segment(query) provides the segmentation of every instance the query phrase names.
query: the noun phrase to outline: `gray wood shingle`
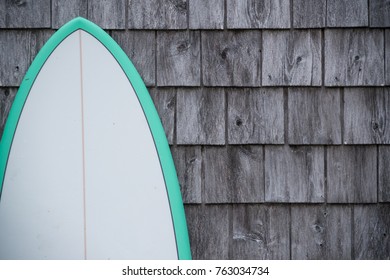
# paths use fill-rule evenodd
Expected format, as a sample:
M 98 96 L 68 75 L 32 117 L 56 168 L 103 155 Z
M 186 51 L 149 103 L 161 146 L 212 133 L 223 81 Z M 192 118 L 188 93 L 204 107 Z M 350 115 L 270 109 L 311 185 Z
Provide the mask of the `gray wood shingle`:
M 178 89 L 177 98 L 177 144 L 187 144 L 191 145 L 195 144 L 216 145 L 221 145 L 225 144 L 225 95 L 223 89 L 203 88 L 190 89 L 183 88 Z
M 257 205 L 244 205 L 240 204 L 233 207 L 233 232 L 232 255 L 232 259 L 289 259 L 290 255 L 289 249 L 290 243 L 289 230 L 290 222 L 289 207 L 279 206 Z
M 147 86 L 151 86 L 155 85 L 155 69 L 156 39 L 155 32 L 151 31 L 113 31 L 111 35 L 116 42 L 120 45 L 132 62 L 141 76 L 143 80 Z
M 325 27 L 326 15 L 326 0 L 293 0 L 293 28 L 320 28 Z
M 378 153 L 378 167 L 379 171 L 378 176 L 379 185 L 378 196 L 379 194 L 378 201 L 381 202 L 390 202 L 390 146 L 386 145 L 388 146 L 379 146 Z
M 227 0 L 227 27 L 230 29 L 236 29 L 279 28 L 290 28 L 290 0 L 243 0 L 239 1 L 235 0 Z
M 390 29 L 386 29 L 385 32 L 385 71 L 385 83 L 386 85 L 390 85 Z
M 358 205 L 354 206 L 354 225 L 353 229 L 354 235 L 354 259 L 363 259 L 365 260 L 372 259 L 390 260 L 390 204 L 383 204 L 381 205 Z
M 174 159 L 182 194 L 184 204 L 185 203 L 201 203 L 202 201 L 201 193 L 202 189 L 202 155 L 200 146 L 178 146 L 173 148 L 172 149 L 172 154 Z
M 30 0 L 16 1 L 4 0 L 0 2 L 0 28 L 49 28 L 51 24 L 51 0 Z
M 0 59 L 2 67 L 0 69 L 0 86 L 19 86 L 30 64 L 31 60 L 31 50 L 30 52 L 31 44 L 31 32 L 27 31 L 22 31 L 0 30 Z
M 345 89 L 344 98 L 344 138 L 345 144 L 390 144 L 390 88 L 351 88 L 349 89 Z
M 30 49 L 31 55 L 30 53 L 31 63 L 41 49 L 47 42 L 52 35 L 54 34 L 54 30 L 46 29 L 42 29 L 44 30 L 35 30 L 31 32 L 30 43 L 31 44 Z
M 0 88 L 0 139 L 1 139 L 6 121 L 12 104 L 17 91 L 17 89 L 15 88 Z
M 166 31 L 159 31 L 157 35 L 157 84 L 160 86 L 200 86 L 200 35 L 199 31 L 182 31 L 178 32 Z
M 97 24 L 102 28 L 107 29 L 125 29 L 126 26 L 125 21 L 125 1 L 121 0 L 88 0 L 88 18 L 92 21 Z
M 67 22 L 74 18 L 79 16 L 87 18 L 88 6 L 88 1 L 82 0 L 52 0 L 52 28 L 59 28 Z
M 246 145 L 244 146 L 232 146 L 228 147 L 228 161 L 226 162 L 228 171 L 228 183 L 231 194 L 231 202 L 236 203 L 258 203 L 264 201 L 264 165 L 263 146 L 256 146 Z
M 293 31 L 263 31 L 263 50 L 262 73 L 262 85 L 267 86 L 289 85 L 292 86 L 317 86 L 321 85 L 321 48 L 321 32 L 316 30 L 298 30 Z
M 129 0 L 128 9 L 128 28 L 133 29 L 186 29 L 188 25 L 187 22 L 187 0 L 173 0 L 169 1 L 151 0 L 146 1 L 144 0 Z
M 202 206 L 188 205 L 185 207 L 190 239 L 191 249 L 193 259 L 206 259 L 204 260 L 215 259 L 219 260 L 224 259 L 228 259 L 229 249 L 229 240 L 230 236 L 229 227 L 229 210 L 230 206 L 224 205 L 212 205 Z
M 390 27 L 390 0 L 369 0 L 370 10 L 370 26 L 373 27 Z
M 284 110 L 283 91 L 281 88 L 271 89 L 257 89 L 230 89 L 226 90 L 228 95 L 228 142 L 231 144 L 258 144 L 262 143 L 277 144 L 284 144 Z
M 351 259 L 351 241 L 352 235 L 351 231 L 352 213 L 350 206 L 340 206 L 332 205 L 326 206 L 300 205 L 291 207 L 291 255 L 292 259 L 343 259 Z
M 300 146 L 265 146 L 265 202 L 285 202 L 296 203 L 307 202 L 309 203 L 324 202 L 324 186 L 325 182 L 324 173 L 324 147 Z
M 224 0 L 189 0 L 189 29 L 224 29 Z
M 327 27 L 347 27 L 368 26 L 368 0 L 327 0 Z
M 202 34 L 202 45 L 203 83 L 207 86 L 261 86 L 261 31 L 232 31 L 226 32 L 204 31 Z
M 170 144 L 174 144 L 175 115 L 176 101 L 176 89 L 166 88 L 155 88 L 148 90 L 154 102 L 154 104 L 158 112 L 160 118 L 162 122 L 167 139 Z
M 384 38 L 382 30 L 356 29 L 339 29 L 335 30 L 325 30 L 325 86 L 357 86 L 380 85 L 384 85 Z
M 289 88 L 288 97 L 288 140 L 289 144 L 341 144 L 340 91 L 339 89 L 309 88 Z
M 377 148 L 374 146 L 329 146 L 327 153 L 327 180 L 328 184 L 327 193 L 327 202 L 332 203 L 373 203 L 377 202 Z

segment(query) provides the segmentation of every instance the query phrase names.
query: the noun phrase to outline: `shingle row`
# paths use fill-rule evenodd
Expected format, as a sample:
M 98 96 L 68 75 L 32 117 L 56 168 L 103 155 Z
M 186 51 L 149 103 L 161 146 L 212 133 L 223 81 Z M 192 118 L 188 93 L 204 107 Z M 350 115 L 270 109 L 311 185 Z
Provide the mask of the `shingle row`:
M 221 29 L 225 27 L 229 29 L 274 29 L 338 27 L 390 27 L 390 10 L 388 1 L 378 0 L 316 0 L 312 1 L 298 0 L 271 0 L 178 0 L 170 1 L 148 0 L 118 0 L 112 1 L 90 0 L 86 1 L 76 0 L 30 0 L 28 1 L 0 1 L 0 28 L 58 28 L 69 20 L 77 16 L 87 17 L 107 29 L 213 29 Z M 38 12 L 41 16 L 37 17 Z

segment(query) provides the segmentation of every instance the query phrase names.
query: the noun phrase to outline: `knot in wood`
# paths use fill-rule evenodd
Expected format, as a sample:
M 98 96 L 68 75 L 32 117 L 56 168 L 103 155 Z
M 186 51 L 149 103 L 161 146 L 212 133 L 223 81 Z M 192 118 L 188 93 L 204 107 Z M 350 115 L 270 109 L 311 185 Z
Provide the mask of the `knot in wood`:
M 221 55 L 222 59 L 226 59 L 227 57 L 227 53 L 228 55 L 229 48 L 224 48 L 222 52 L 221 51 Z
M 13 3 L 17 6 L 21 6 L 26 4 L 26 1 L 24 0 L 14 0 Z
M 298 64 L 302 61 L 302 57 L 300 56 L 298 56 L 296 62 L 297 60 L 297 64 Z
M 182 41 L 178 43 L 177 47 L 177 51 L 180 53 L 184 52 L 189 49 L 189 42 L 187 41 Z
M 372 125 L 371 123 L 373 130 L 378 130 L 379 129 L 379 125 L 378 122 L 374 121 L 372 121 Z
M 237 120 L 236 118 L 236 124 L 237 126 L 241 126 L 243 123 L 243 121 L 242 120 L 238 118 Z
M 186 13 L 187 9 L 187 1 L 185 0 L 171 0 L 171 1 L 175 7 L 176 10 L 181 13 Z

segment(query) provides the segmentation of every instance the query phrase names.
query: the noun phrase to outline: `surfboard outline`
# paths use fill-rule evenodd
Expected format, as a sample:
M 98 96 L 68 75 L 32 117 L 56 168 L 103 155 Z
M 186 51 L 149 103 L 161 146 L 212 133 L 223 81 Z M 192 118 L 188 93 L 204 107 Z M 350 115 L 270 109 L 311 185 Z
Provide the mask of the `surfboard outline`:
M 108 50 L 118 63 L 127 77 L 139 101 L 150 129 L 157 152 L 162 170 L 168 197 L 174 229 L 178 256 L 178 260 L 191 259 L 191 254 L 189 242 L 188 232 L 179 184 L 174 164 L 172 157 L 162 124 L 152 100 L 142 79 L 129 58 L 121 48 L 105 31 L 95 24 L 81 17 L 78 17 L 68 22 L 56 32 L 53 35 L 46 43 L 39 52 L 26 73 L 24 78 L 16 95 L 8 116 L 0 143 L 0 200 L 6 172 L 7 164 L 13 140 L 22 111 L 35 80 L 46 61 L 59 44 L 75 31 L 82 30 L 88 33 L 94 37 Z

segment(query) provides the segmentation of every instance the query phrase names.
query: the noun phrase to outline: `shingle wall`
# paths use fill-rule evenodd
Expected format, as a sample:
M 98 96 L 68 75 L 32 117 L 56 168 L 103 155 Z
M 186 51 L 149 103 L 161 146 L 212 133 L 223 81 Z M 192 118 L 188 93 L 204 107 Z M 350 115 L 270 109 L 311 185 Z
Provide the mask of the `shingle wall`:
M 40 48 L 55 30 L 73 17 L 83 16 L 103 27 L 119 43 L 135 64 L 149 89 L 163 122 L 174 156 L 185 202 L 193 259 L 390 259 L 390 87 L 390 1 L 384 0 L 107 0 L 0 0 L 0 135 L 14 96 L 25 72 Z

